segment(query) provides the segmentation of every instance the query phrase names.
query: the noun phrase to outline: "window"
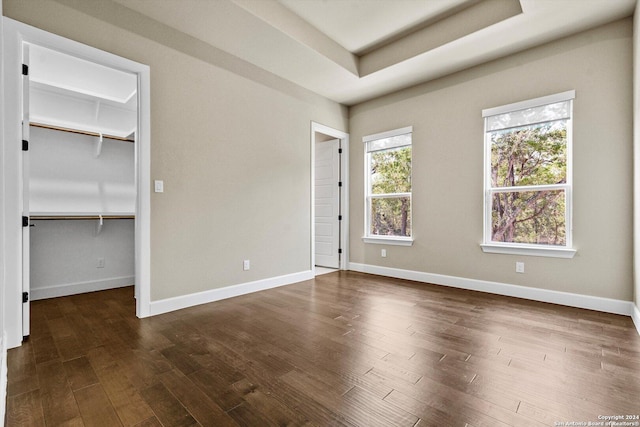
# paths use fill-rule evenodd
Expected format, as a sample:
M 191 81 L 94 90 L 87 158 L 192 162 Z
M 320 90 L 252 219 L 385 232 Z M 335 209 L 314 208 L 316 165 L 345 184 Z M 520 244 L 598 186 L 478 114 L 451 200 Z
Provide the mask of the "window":
M 402 245 L 412 245 L 411 191 L 412 126 L 399 129 L 368 136 L 362 138 L 365 145 L 365 187 L 366 209 L 365 234 L 364 241 L 368 243 L 382 243 Z
M 485 130 L 485 200 L 484 243 L 482 247 L 485 252 L 511 253 L 541 256 L 571 257 L 576 253 L 571 247 L 571 194 L 572 190 L 571 173 L 572 109 L 575 92 L 569 91 L 532 100 L 484 110 Z

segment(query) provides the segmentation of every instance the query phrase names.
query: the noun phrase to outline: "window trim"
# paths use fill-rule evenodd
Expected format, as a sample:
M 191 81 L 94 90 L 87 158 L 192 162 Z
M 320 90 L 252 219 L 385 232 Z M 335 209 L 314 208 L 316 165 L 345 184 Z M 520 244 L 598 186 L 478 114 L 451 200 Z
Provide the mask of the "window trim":
M 575 90 L 572 90 L 537 98 L 482 110 L 482 116 L 484 120 L 484 137 L 483 212 L 483 241 L 480 245 L 484 253 L 492 253 L 562 258 L 573 258 L 577 251 L 573 246 L 573 205 L 573 101 L 575 97 Z M 539 185 L 491 188 L 491 145 L 487 128 L 488 118 L 493 116 L 565 101 L 570 101 L 569 108 L 569 117 L 567 121 L 567 151 L 566 184 Z M 540 191 L 553 189 L 565 191 L 565 222 L 566 244 L 562 246 L 498 242 L 491 240 L 492 196 L 495 193 L 510 191 Z
M 370 193 L 371 189 L 370 174 L 370 157 L 368 147 L 369 142 L 406 134 L 413 134 L 413 129 L 412 125 L 392 130 L 364 136 L 362 139 L 364 152 L 364 182 L 365 186 L 364 193 L 364 211 L 365 215 L 364 222 L 364 234 L 362 238 L 363 243 L 396 245 L 401 246 L 411 246 L 414 240 L 413 235 L 413 208 L 412 191 L 408 193 L 395 193 L 374 196 L 377 198 L 408 196 L 410 201 L 410 215 L 412 219 L 412 225 L 411 236 L 407 237 L 403 236 L 382 236 L 370 234 L 371 208 L 371 202 L 372 196 Z M 412 157 L 413 155 L 413 135 L 412 135 L 411 142 L 408 146 L 412 146 Z M 413 156 L 411 164 L 413 165 Z M 411 172 L 413 174 L 413 167 Z

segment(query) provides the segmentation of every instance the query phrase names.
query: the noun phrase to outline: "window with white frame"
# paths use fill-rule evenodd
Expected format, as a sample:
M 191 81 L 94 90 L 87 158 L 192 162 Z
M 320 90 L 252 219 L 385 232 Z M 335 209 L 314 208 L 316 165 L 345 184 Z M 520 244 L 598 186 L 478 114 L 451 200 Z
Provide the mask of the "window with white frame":
M 365 242 L 374 243 L 384 242 L 391 244 L 411 244 L 412 240 L 411 195 L 412 187 L 411 179 L 412 153 L 412 127 L 403 128 L 364 137 L 365 149 L 365 197 L 366 201 Z
M 572 257 L 575 252 L 572 248 L 571 224 L 572 192 L 571 166 L 572 132 L 572 113 L 575 90 L 494 108 L 483 110 L 485 125 L 485 184 L 484 241 L 483 248 L 484 252 L 518 253 L 543 256 Z

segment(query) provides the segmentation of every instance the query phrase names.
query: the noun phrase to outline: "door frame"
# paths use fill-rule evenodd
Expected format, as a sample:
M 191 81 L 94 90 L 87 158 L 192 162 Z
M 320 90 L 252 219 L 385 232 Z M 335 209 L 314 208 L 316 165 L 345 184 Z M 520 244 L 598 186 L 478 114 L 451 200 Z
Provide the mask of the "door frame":
M 21 221 L 23 201 L 22 152 L 19 142 L 21 138 L 21 103 L 22 99 L 21 84 L 22 49 L 23 43 L 35 44 L 109 67 L 136 74 L 138 78 L 138 131 L 136 137 L 135 160 L 137 194 L 135 228 L 135 270 L 136 316 L 145 317 L 150 315 L 150 108 L 150 70 L 148 66 L 39 29 L 2 16 L 4 29 L 4 123 L 2 152 L 4 192 L 4 204 L 2 214 L 2 225 L 5 232 L 3 246 L 5 273 L 5 286 L 4 305 L 8 348 L 20 346 L 22 341 L 22 227 Z
M 349 163 L 349 134 L 345 132 L 311 121 L 311 128 L 311 219 L 311 263 L 310 268 L 315 277 L 315 172 L 315 156 L 316 140 L 315 136 L 316 132 L 321 133 L 340 140 L 340 145 L 342 152 L 340 163 L 340 171 L 342 186 L 342 190 L 340 193 L 340 201 L 342 220 L 339 222 L 340 226 L 340 247 L 342 250 L 339 263 L 339 270 L 348 270 L 349 250 L 349 171 L 348 167 Z

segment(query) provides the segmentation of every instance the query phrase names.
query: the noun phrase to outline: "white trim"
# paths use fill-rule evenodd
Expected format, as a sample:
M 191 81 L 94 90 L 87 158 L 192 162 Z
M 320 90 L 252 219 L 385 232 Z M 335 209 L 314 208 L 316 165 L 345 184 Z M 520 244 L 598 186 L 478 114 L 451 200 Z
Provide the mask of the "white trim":
M 340 144 L 342 151 L 340 169 L 342 185 L 341 198 L 340 202 L 341 208 L 342 221 L 340 221 L 340 247 L 342 251 L 340 258 L 339 270 L 346 270 L 348 267 L 349 253 L 349 134 L 316 122 L 311 121 L 311 178 L 310 182 L 311 192 L 310 204 L 311 208 L 311 243 L 310 250 L 311 254 L 310 269 L 315 271 L 315 143 L 316 145 L 315 136 L 316 132 L 335 138 L 340 139 Z
M 3 16 L 4 34 L 4 120 L 4 141 L 19 141 L 21 119 L 20 114 L 21 96 L 18 92 L 20 87 L 21 47 L 23 43 L 31 43 L 113 68 L 136 74 L 138 78 L 138 107 L 139 127 L 136 137 L 136 178 L 138 193 L 136 212 L 135 240 L 136 252 L 135 266 L 136 276 L 136 313 L 139 318 L 149 316 L 150 288 L 150 85 L 150 67 L 72 40 L 67 39 L 7 18 Z M 4 144 L 2 155 L 4 162 L 4 183 L 12 183 L 4 188 L 4 219 L 5 240 L 4 244 L 5 266 L 5 317 L 7 332 L 7 348 L 20 346 L 22 339 L 21 283 L 22 249 L 20 220 L 22 205 L 20 162 L 21 151 L 16 143 Z
M 370 135 L 363 136 L 363 142 L 368 142 L 392 137 L 412 133 L 414 128 L 411 126 L 401 128 L 397 129 L 378 133 Z
M 413 125 L 401 128 L 362 137 L 364 145 L 364 213 L 365 213 L 363 242 L 376 244 L 381 237 L 370 233 L 371 229 L 371 207 L 373 199 L 401 197 L 407 197 L 410 201 L 410 208 L 409 215 L 411 219 L 413 228 L 413 201 L 412 202 L 413 184 L 410 192 L 403 193 L 371 194 L 371 160 L 372 152 L 369 148 L 369 142 L 375 141 L 381 139 L 394 137 L 400 135 L 411 134 L 411 143 L 402 145 L 404 147 L 410 147 L 413 153 Z M 402 236 L 391 236 L 383 244 L 410 246 L 413 244 L 413 229 L 410 236 L 406 237 Z M 411 176 L 413 173 L 413 156 L 411 162 Z M 378 151 L 387 150 L 385 148 Z
M 502 187 L 494 187 L 488 190 L 492 193 L 518 192 L 533 191 L 567 191 L 571 184 L 549 184 L 547 185 L 536 185 L 524 186 Z
M 151 197 L 151 106 L 150 66 L 141 65 L 138 74 L 138 129 L 136 133 L 136 169 L 137 192 L 135 227 L 135 270 L 136 284 L 135 288 L 136 308 L 136 316 L 140 318 L 148 317 L 150 312 L 151 276 Z
M 482 117 L 488 117 L 510 112 L 517 111 L 559 102 L 575 99 L 575 90 L 572 90 L 563 92 L 532 99 L 499 106 L 485 109 L 482 110 Z
M 5 309 L 3 301 L 0 307 L 0 422 L 4 423 L 6 408 L 7 386 L 7 340 L 5 328 Z M 0 202 L 0 250 L 2 253 L 0 256 L 0 300 L 5 301 L 5 290 L 6 284 L 4 270 L 4 252 L 5 248 L 4 239 L 4 223 L 3 219 L 5 210 L 4 205 L 4 174 L 0 172 L 0 191 L 2 195 Z M 0 99 L 4 99 L 5 95 L 4 86 L 4 29 L 2 17 L 0 15 Z M 4 131 L 0 131 L 0 170 L 4 170 Z M 0 128 L 4 129 L 4 103 L 0 101 Z M 2 10 L 4 0 L 0 0 L 0 10 Z
M 2 330 L 2 335 L 0 338 L 0 421 L 5 419 L 6 406 L 7 390 L 8 383 L 7 352 L 7 345 L 6 332 Z
M 38 288 L 31 289 L 30 300 L 38 300 L 78 294 L 130 286 L 134 286 L 135 276 L 125 276 L 106 279 L 71 283 L 47 286 Z
M 484 125 L 484 138 L 483 211 L 483 241 L 481 245 L 483 252 L 488 253 L 527 255 L 544 257 L 573 258 L 576 252 L 573 246 L 573 195 L 573 100 L 575 96 L 575 90 L 555 94 L 484 110 L 483 109 Z M 541 185 L 506 187 L 491 187 L 491 151 L 490 132 L 487 132 L 487 121 L 490 116 L 548 104 L 561 101 L 569 101 L 569 116 L 567 120 L 567 131 L 566 142 L 567 148 L 566 183 L 558 185 Z M 564 246 L 558 248 L 547 245 L 543 245 L 497 242 L 492 240 L 492 197 L 494 193 L 521 191 L 544 191 L 547 190 L 564 190 L 565 200 L 565 227 L 566 241 Z
M 578 250 L 562 247 L 535 246 L 519 245 L 518 246 L 506 244 L 489 243 L 480 245 L 484 253 L 489 253 L 519 255 L 531 256 L 548 257 L 569 259 L 574 257 L 577 251 Z
M 634 324 L 636 328 L 639 335 L 640 335 L 640 309 L 634 303 L 631 315 Z
M 179 296 L 150 302 L 150 315 L 156 315 L 208 303 L 251 293 L 295 283 L 313 279 L 314 275 L 313 269 L 301 272 L 235 285 L 205 291 L 186 295 Z
M 427 283 L 483 292 L 544 302 L 617 314 L 631 316 L 634 306 L 632 302 L 607 298 L 522 286 L 503 283 L 457 277 L 416 271 L 397 269 L 357 263 L 350 263 L 349 270 L 372 274 Z
M 399 246 L 413 246 L 414 238 L 391 237 L 387 237 L 379 236 L 380 237 L 372 236 L 364 236 L 362 239 L 363 243 L 374 244 L 392 245 Z

